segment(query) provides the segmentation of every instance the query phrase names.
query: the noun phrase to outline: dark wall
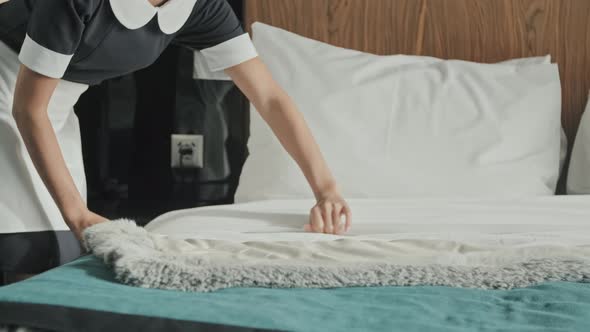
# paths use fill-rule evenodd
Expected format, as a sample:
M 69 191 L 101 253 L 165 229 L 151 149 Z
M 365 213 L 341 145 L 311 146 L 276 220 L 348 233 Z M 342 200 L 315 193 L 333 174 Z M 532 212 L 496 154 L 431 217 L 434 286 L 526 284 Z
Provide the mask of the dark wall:
M 203 205 L 232 203 L 242 165 L 247 155 L 246 144 L 248 132 L 248 102 L 232 82 L 194 80 L 192 76 L 193 53 L 189 50 L 170 46 L 152 66 L 131 75 L 107 81 L 98 86 L 92 87 L 82 97 L 75 109 L 81 122 L 84 158 L 89 192 L 89 208 L 110 218 L 123 217 L 135 218 L 144 222 L 166 211 Z M 171 134 L 197 134 L 205 136 L 205 163 L 202 169 L 173 170 L 170 166 Z M 237 13 L 241 18 L 241 1 L 229 0 Z

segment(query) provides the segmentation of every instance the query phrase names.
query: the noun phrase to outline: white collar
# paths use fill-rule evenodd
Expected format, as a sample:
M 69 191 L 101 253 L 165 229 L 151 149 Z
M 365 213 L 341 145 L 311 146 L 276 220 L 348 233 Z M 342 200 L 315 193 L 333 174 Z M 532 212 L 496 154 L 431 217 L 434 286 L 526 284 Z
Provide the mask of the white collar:
M 143 27 L 156 15 L 158 16 L 158 23 L 162 32 L 166 34 L 172 34 L 178 31 L 186 23 L 192 12 L 197 0 L 170 0 L 160 7 L 155 7 L 147 0 L 110 0 L 110 4 L 114 14 L 120 23 L 128 29 L 133 30 Z

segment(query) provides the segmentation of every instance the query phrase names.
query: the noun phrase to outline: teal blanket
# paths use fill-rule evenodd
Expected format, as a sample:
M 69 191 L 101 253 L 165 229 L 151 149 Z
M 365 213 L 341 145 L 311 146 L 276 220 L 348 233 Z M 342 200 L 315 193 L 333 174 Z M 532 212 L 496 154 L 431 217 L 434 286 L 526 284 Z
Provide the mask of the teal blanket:
M 111 271 L 95 258 L 88 256 L 23 282 L 0 288 L 0 305 L 37 304 L 88 309 L 95 311 L 128 315 L 157 317 L 177 320 L 202 322 L 256 328 L 298 331 L 451 331 L 590 331 L 590 284 L 562 283 L 547 283 L 534 287 L 504 291 L 497 291 L 440 287 L 398 287 L 319 289 L 266 289 L 244 288 L 228 289 L 210 293 L 190 293 L 129 287 L 116 282 Z

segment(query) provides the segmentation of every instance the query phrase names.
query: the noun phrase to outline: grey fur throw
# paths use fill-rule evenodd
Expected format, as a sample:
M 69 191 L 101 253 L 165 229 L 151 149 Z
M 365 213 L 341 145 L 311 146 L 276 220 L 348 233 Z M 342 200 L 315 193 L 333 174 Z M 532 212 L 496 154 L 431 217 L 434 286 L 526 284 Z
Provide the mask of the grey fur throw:
M 85 244 L 95 255 L 111 266 L 118 280 L 126 284 L 141 287 L 188 291 L 207 292 L 230 287 L 309 288 L 324 288 L 370 286 L 402 286 L 431 285 L 493 289 L 506 289 L 529 286 L 548 281 L 590 282 L 590 265 L 588 260 L 567 257 L 559 258 L 554 257 L 516 262 L 505 266 L 420 264 L 398 264 L 394 261 L 385 260 L 350 262 L 330 262 L 272 259 L 241 260 L 232 258 L 224 259 L 218 249 L 213 259 L 203 249 L 197 253 L 177 249 L 183 247 L 182 239 L 170 239 L 150 233 L 129 220 L 116 220 L 93 226 L 85 231 Z

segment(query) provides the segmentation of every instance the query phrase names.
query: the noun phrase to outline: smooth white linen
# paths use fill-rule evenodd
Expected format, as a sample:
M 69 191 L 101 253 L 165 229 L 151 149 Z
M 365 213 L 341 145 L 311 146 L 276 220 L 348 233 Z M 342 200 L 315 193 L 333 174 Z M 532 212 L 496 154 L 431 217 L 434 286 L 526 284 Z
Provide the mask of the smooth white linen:
M 148 232 L 159 235 L 160 241 L 156 246 L 172 252 L 193 254 L 212 262 L 223 260 L 240 262 L 276 260 L 292 260 L 312 262 L 354 262 L 383 261 L 412 264 L 485 265 L 495 264 L 502 265 L 534 259 L 590 257 L 590 198 L 583 196 L 572 197 L 550 196 L 514 200 L 486 199 L 393 199 L 384 200 L 368 199 L 350 200 L 354 221 L 350 234 L 339 236 L 303 232 L 303 226 L 307 221 L 312 200 L 270 200 L 223 206 L 216 206 L 176 211 L 158 217 L 146 226 Z
M 494 196 L 550 195 L 554 193 L 559 170 L 561 92 L 557 66 L 549 64 L 498 64 L 491 65 L 405 56 L 379 56 L 335 47 L 257 23 L 253 27 L 254 44 L 276 80 L 292 97 L 310 126 L 346 197 L 455 196 L 471 195 Z M 284 150 L 260 116 L 253 109 L 251 119 L 251 135 L 248 145 L 250 155 L 244 166 L 236 196 L 238 203 L 260 199 L 311 198 L 312 193 L 299 169 Z
M 9 233 L 43 231 L 50 230 L 69 230 L 52 198 L 42 181 L 35 168 L 23 142 L 12 115 L 12 107 L 15 83 L 20 64 L 16 53 L 0 41 L 0 202 L 0 233 Z M 87 85 L 69 82 L 61 80 L 58 85 L 48 105 L 48 116 L 54 129 L 67 166 L 82 197 L 86 199 L 86 184 L 81 147 L 80 130 L 77 117 L 74 112 L 73 108 L 79 97 L 88 87 Z
M 590 94 L 589 96 L 589 100 L 586 108 L 582 116 L 580 124 L 576 135 L 569 167 L 567 182 L 567 194 L 590 194 Z

